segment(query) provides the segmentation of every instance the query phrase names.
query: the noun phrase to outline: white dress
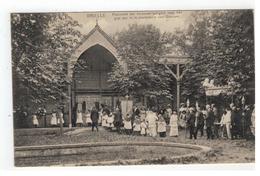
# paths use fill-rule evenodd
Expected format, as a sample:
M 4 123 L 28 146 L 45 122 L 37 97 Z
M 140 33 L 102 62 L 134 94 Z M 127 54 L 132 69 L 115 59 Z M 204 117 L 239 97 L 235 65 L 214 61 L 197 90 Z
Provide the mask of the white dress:
M 39 124 L 38 120 L 36 115 L 33 115 L 32 118 L 33 125 L 34 125 L 38 126 Z
M 51 125 L 57 125 L 57 120 L 56 113 L 52 113 L 51 122 L 50 121 Z
M 124 128 L 127 129 L 132 129 L 132 127 L 131 120 L 128 121 L 124 120 Z
M 176 114 L 172 114 L 170 118 L 170 124 L 169 122 L 170 130 L 169 136 L 178 136 L 178 116 Z
M 62 120 L 62 124 L 64 124 L 63 113 L 58 114 L 60 115 Z M 60 117 L 58 117 L 57 120 L 57 124 L 60 124 Z
M 112 116 L 108 116 L 107 123 L 108 127 L 114 127 L 113 123 L 114 121 L 114 115 L 110 115 Z
M 141 135 L 145 135 L 146 133 L 147 126 L 146 122 L 141 122 L 140 126 L 141 130 Z
M 77 114 L 77 119 L 76 123 L 79 124 L 83 124 L 82 114 L 83 113 L 79 112 Z
M 158 133 L 162 132 L 166 132 L 166 122 L 164 121 L 159 121 L 158 124 Z
M 109 115 L 103 115 L 102 118 L 102 126 L 104 127 L 108 127 L 108 122 L 107 124 L 108 116 Z
M 157 135 L 156 126 L 156 120 L 158 120 L 158 118 L 156 114 L 157 113 L 152 112 L 148 112 L 147 116 L 148 128 L 150 136 L 155 137 Z
M 141 127 L 140 123 L 138 123 L 134 122 L 133 125 L 134 129 L 133 127 L 133 131 L 140 132 L 141 131 Z
M 91 116 L 90 118 L 91 114 L 89 113 L 87 113 L 86 116 L 86 123 L 92 123 Z

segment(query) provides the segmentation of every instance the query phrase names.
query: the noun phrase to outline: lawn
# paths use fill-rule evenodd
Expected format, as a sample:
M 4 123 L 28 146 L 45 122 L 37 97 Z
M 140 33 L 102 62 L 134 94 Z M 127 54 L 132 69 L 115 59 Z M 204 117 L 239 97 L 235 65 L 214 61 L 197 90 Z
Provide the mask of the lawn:
M 18 129 L 14 131 L 14 140 L 15 146 L 43 145 L 68 144 L 76 143 L 105 142 L 141 141 L 144 142 L 171 142 L 202 145 L 211 147 L 212 151 L 208 153 L 206 157 L 200 158 L 196 163 L 255 163 L 255 145 L 254 141 L 248 141 L 243 139 L 237 140 L 217 139 L 211 140 L 207 140 L 206 137 L 200 137 L 196 140 L 185 137 L 185 130 L 180 131 L 179 137 L 170 137 L 162 138 L 158 137 L 152 138 L 153 137 L 136 136 L 121 134 L 120 135 L 115 132 L 112 132 L 102 129 L 98 132 L 92 132 L 89 127 L 85 128 L 73 128 L 73 130 L 69 130 L 68 128 L 64 128 L 65 135 L 61 136 L 59 134 L 59 128 L 35 129 Z

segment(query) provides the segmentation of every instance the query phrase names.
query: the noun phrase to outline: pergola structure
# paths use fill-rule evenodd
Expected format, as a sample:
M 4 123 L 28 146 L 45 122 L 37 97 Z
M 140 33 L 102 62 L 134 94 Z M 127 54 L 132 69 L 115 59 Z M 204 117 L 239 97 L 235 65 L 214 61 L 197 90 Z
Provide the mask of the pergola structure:
M 182 56 L 166 55 L 166 56 L 160 59 L 160 63 L 162 63 L 165 67 L 176 80 L 177 85 L 176 90 L 176 98 L 177 112 L 179 112 L 180 104 L 180 85 L 181 79 L 182 79 L 184 75 L 187 70 L 184 69 L 181 73 L 180 68 L 181 65 L 185 65 L 190 62 L 191 62 L 191 58 L 187 56 Z M 175 65 L 176 67 L 176 74 L 170 67 L 169 69 L 169 65 Z

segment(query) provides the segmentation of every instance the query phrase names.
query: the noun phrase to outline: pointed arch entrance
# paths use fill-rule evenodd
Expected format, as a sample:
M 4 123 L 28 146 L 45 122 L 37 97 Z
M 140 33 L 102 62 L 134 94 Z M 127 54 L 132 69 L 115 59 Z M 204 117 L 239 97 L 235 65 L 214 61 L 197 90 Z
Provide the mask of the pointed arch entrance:
M 112 109 L 115 107 L 117 99 L 117 92 L 110 88 L 108 80 L 109 78 L 109 72 L 111 72 L 113 64 L 118 61 L 113 54 L 108 50 L 104 47 L 98 44 L 97 44 L 87 49 L 81 54 L 76 63 L 73 69 L 72 80 L 73 80 L 72 89 L 72 106 L 75 107 L 77 103 L 78 109 L 82 110 L 86 108 L 86 109 L 90 109 L 94 106 L 98 107 L 102 104 L 106 105 Z M 82 107 L 83 101 L 85 107 Z

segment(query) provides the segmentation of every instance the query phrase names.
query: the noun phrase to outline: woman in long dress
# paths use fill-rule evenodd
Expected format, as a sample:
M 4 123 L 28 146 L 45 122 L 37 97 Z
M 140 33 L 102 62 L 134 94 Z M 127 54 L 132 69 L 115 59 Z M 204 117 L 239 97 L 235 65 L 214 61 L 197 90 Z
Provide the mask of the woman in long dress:
M 78 127 L 82 127 L 83 126 L 83 122 L 82 113 L 80 110 L 78 110 L 77 115 L 77 119 L 76 123 Z
M 173 111 L 173 113 L 170 118 L 170 124 L 169 122 L 170 130 L 169 136 L 177 137 L 178 135 L 178 117 L 176 111 Z
M 35 114 L 33 114 L 32 119 L 33 125 L 35 128 L 39 126 L 39 121 L 38 123 L 37 115 Z
M 60 118 L 62 122 L 63 125 L 64 123 L 63 113 L 61 112 L 59 112 L 59 117 L 57 119 L 57 124 L 60 124 Z
M 148 111 L 147 118 L 148 125 L 149 135 L 153 137 L 155 137 L 157 135 L 156 126 L 156 122 L 158 119 L 158 118 L 155 112 L 151 111 Z
M 57 126 L 57 120 L 56 113 L 54 110 L 51 117 L 51 123 L 50 121 L 51 126 Z

